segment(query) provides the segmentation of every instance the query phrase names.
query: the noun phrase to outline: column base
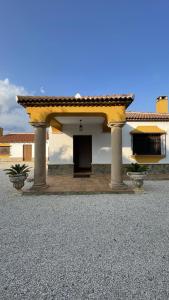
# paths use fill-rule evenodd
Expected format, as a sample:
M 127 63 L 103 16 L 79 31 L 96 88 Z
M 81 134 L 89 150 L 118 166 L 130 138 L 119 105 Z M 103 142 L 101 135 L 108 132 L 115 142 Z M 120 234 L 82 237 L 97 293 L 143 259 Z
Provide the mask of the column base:
M 129 189 L 128 185 L 122 182 L 123 183 L 118 183 L 110 182 L 109 185 L 110 188 L 114 190 L 125 190 Z
M 47 184 L 41 184 L 37 185 L 39 184 L 34 184 L 30 189 L 30 190 L 35 191 L 42 190 L 40 189 L 45 189 L 49 187 Z

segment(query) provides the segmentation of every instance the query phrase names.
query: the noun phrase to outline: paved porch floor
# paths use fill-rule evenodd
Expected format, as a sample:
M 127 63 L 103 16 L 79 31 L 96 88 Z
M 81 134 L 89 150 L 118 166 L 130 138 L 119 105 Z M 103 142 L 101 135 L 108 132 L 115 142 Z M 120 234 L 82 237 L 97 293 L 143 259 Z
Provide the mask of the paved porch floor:
M 30 190 L 30 188 L 33 183 L 33 181 L 29 188 L 24 189 L 24 193 L 27 194 L 80 194 L 85 194 L 89 193 L 93 194 L 98 193 L 117 193 L 128 194 L 133 193 L 132 183 L 129 179 L 128 176 L 124 176 L 124 183 L 128 184 L 127 185 L 127 188 L 123 189 L 111 189 L 109 185 L 110 181 L 110 174 L 94 174 L 89 177 L 74 178 L 73 175 L 62 175 L 48 176 L 47 178 L 47 182 L 48 188 L 44 189 L 40 191 L 34 191 Z M 167 174 L 153 174 L 155 175 L 149 174 L 146 178 L 146 180 L 164 180 L 169 179 L 169 175 Z
M 47 182 L 48 188 L 41 190 L 35 191 L 30 189 L 33 184 L 33 180 L 29 186 L 27 184 L 23 191 L 24 194 L 82 194 L 113 193 L 117 193 L 127 194 L 134 193 L 132 187 L 132 183 L 127 176 L 124 176 L 124 182 L 129 187 L 125 189 L 118 189 L 113 190 L 109 187 L 110 179 L 110 174 L 94 174 L 89 177 L 75 178 L 74 179 L 73 175 L 63 175 L 47 176 Z M 169 179 L 169 174 L 155 174 L 153 175 L 149 174 L 145 180 L 164 180 Z M 32 176 L 33 178 L 33 173 Z
M 110 180 L 110 176 L 109 174 L 106 174 L 102 175 L 92 175 L 89 177 L 85 177 L 75 178 L 71 175 L 62 175 L 48 176 L 47 178 L 47 182 L 48 188 L 41 190 L 43 191 L 24 190 L 24 193 L 55 194 L 64 194 L 68 193 L 70 194 L 83 193 L 81 194 L 90 193 L 133 193 L 133 191 L 131 187 L 131 183 L 127 188 L 127 185 L 125 189 L 118 189 L 112 190 L 109 186 Z

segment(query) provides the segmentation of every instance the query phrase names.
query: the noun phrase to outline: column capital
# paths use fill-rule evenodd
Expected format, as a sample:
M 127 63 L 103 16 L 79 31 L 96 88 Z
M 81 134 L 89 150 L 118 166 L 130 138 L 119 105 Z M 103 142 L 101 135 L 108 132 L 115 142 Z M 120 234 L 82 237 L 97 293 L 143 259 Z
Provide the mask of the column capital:
M 46 122 L 30 122 L 30 124 L 34 127 L 39 127 L 46 128 L 48 126 Z
M 120 127 L 120 128 L 124 126 L 126 122 L 110 122 L 106 125 L 111 128 L 116 127 Z

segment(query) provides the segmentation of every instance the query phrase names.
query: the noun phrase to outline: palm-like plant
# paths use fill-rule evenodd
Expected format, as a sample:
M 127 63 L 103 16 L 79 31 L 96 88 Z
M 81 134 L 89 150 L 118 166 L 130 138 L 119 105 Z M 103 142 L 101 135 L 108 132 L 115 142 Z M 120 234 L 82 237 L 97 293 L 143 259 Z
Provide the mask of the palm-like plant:
M 18 175 L 28 175 L 28 174 L 30 171 L 30 167 L 24 164 L 20 165 L 21 164 L 14 164 L 16 165 L 12 165 L 10 168 L 3 170 L 5 171 L 7 175 L 13 176 Z

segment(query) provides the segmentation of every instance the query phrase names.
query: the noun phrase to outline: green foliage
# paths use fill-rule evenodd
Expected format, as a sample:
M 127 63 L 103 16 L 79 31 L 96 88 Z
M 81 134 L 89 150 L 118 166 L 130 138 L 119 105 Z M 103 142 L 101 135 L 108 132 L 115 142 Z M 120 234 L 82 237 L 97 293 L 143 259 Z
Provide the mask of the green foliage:
M 148 166 L 144 165 L 141 165 L 137 163 L 130 163 L 132 164 L 128 166 L 127 169 L 128 172 L 144 172 L 148 170 Z
M 9 175 L 14 176 L 19 174 L 22 175 L 27 175 L 30 171 L 30 167 L 24 164 L 20 165 L 21 164 L 16 164 L 14 165 L 13 165 L 9 168 L 4 170 L 8 176 Z

